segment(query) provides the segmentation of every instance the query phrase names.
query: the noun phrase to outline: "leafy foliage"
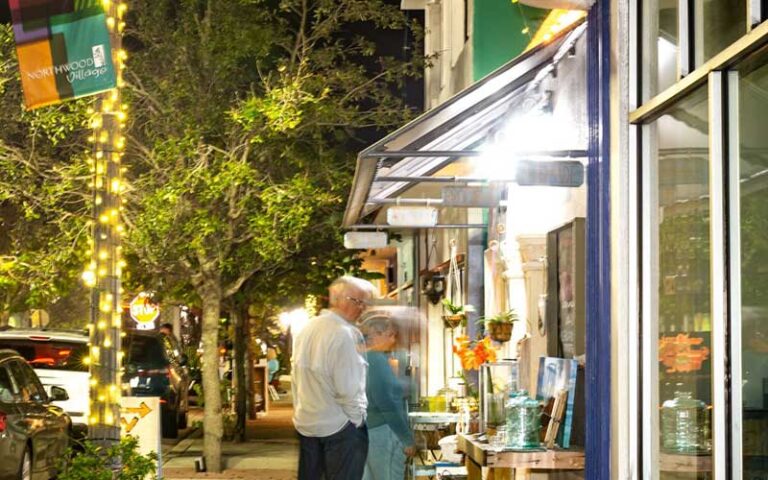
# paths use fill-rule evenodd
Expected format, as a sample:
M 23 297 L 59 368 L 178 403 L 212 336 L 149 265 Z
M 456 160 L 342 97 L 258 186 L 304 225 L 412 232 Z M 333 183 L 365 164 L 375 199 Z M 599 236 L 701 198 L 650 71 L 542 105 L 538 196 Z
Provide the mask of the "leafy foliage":
M 454 304 L 449 298 L 444 298 L 442 301 L 443 308 L 447 311 L 452 315 L 457 315 L 466 313 L 474 311 L 474 307 L 471 305 Z
M 505 323 L 510 324 L 518 321 L 519 317 L 514 309 L 509 310 L 500 312 L 492 316 L 486 318 L 482 317 L 478 319 L 478 323 L 489 323 L 487 324 L 498 323 L 503 324 Z
M 72 461 L 63 460 L 60 466 L 59 480 L 143 480 L 149 478 L 155 479 L 157 457 L 155 453 L 145 456 L 140 454 L 138 450 L 138 442 L 136 438 L 127 435 L 118 443 L 106 450 L 90 442 L 84 442 L 82 452 L 70 454 Z M 113 465 L 120 465 L 119 469 L 115 475 Z
M 137 158 L 128 213 L 132 229 L 128 241 L 135 262 L 132 284 L 153 287 L 166 295 L 188 299 L 197 297 L 203 268 L 221 273 L 225 296 L 233 294 L 254 274 L 262 274 L 272 286 L 276 275 L 290 276 L 296 271 L 314 285 L 325 284 L 329 275 L 323 267 L 340 274 L 335 265 L 345 260 L 338 227 L 351 172 L 354 131 L 365 126 L 386 126 L 398 123 L 411 114 L 392 88 L 420 70 L 420 65 L 376 55 L 375 45 L 362 34 L 366 27 L 407 28 L 404 17 L 397 7 L 377 0 L 213 2 L 209 1 L 137 1 L 129 25 L 129 45 L 135 45 L 128 73 L 136 118 L 130 127 L 134 142 L 130 157 Z
M 0 106 L 3 127 L 0 131 L 0 206 L 0 324 L 13 312 L 42 307 L 71 290 L 87 257 L 89 203 L 89 175 L 86 160 L 86 137 L 87 103 L 81 101 L 68 103 L 55 107 L 27 112 L 23 110 L 12 31 L 9 25 L 0 25 Z
M 136 0 L 129 11 L 126 45 L 132 53 L 126 76 L 133 113 L 128 125 L 129 138 L 128 157 L 132 160 L 125 216 L 129 231 L 126 242 L 130 273 L 128 288 L 154 289 L 163 297 L 203 303 L 203 384 L 205 391 L 205 453 L 209 468 L 215 472 L 220 462 L 215 447 L 223 432 L 216 361 L 221 302 L 243 306 L 256 303 L 266 312 L 284 301 L 326 288 L 328 277 L 355 263 L 342 248 L 339 225 L 358 147 L 355 136 L 362 128 L 388 127 L 410 117 L 410 112 L 394 88 L 422 69 L 420 64 L 378 54 L 368 35 L 374 29 L 410 28 L 398 7 L 379 0 L 240 0 L 224 2 L 209 0 Z

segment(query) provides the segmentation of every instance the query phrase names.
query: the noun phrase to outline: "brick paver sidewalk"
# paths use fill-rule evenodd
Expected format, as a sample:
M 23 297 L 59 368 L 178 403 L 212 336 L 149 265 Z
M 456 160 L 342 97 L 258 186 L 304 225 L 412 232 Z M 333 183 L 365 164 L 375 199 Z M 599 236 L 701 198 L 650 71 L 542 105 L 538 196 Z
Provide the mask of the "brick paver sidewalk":
M 222 447 L 225 471 L 219 474 L 194 473 L 194 459 L 202 455 L 202 437 L 199 431 L 190 438 L 179 442 L 166 457 L 163 469 L 164 478 L 176 480 L 189 479 L 266 480 L 296 480 L 298 461 L 298 439 L 291 420 L 292 408 L 291 403 L 282 401 L 272 405 L 268 415 L 255 421 L 249 421 L 247 427 L 247 442 L 243 443 L 223 442 Z

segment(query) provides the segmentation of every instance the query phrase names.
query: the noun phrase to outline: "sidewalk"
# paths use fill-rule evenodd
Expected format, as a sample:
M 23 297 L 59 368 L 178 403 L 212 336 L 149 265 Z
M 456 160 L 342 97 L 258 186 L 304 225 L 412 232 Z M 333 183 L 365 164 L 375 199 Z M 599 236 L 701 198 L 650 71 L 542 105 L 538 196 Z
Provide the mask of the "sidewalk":
M 225 471 L 219 474 L 195 473 L 194 462 L 196 458 L 202 456 L 203 447 L 202 430 L 197 430 L 188 438 L 182 440 L 170 450 L 164 459 L 163 470 L 164 478 L 176 480 L 197 479 L 286 480 L 295 480 L 298 464 L 298 440 L 292 424 L 292 405 L 290 399 L 284 396 L 280 401 L 272 403 L 268 415 L 255 421 L 249 421 L 247 427 L 247 443 L 222 442 L 222 449 Z

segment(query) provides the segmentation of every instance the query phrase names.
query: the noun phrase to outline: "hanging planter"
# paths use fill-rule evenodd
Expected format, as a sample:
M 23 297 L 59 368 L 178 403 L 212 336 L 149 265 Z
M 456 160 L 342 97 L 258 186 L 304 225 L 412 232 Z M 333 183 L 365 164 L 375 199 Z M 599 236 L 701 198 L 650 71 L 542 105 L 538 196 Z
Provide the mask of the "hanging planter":
M 455 315 L 443 315 L 442 317 L 444 324 L 445 328 L 454 329 L 461 325 L 465 323 L 466 319 L 466 314 L 457 314 Z
M 509 310 L 504 312 L 499 313 L 494 316 L 484 320 L 486 329 L 490 338 L 497 342 L 503 343 L 509 341 L 511 338 L 513 325 L 518 319 L 516 312 L 513 310 Z
M 445 312 L 442 316 L 443 321 L 446 328 L 453 329 L 466 323 L 467 314 L 466 313 L 471 310 L 471 306 L 457 305 L 452 303 L 450 299 L 446 298 L 442 302 Z
M 462 303 L 463 297 L 457 259 L 456 244 L 456 240 L 451 240 L 450 245 L 450 254 L 449 271 L 447 276 L 446 297 L 442 302 L 444 313 L 442 317 L 445 327 L 452 330 L 466 323 L 467 316 L 467 312 L 473 311 L 473 307 Z
M 508 341 L 511 339 L 512 329 L 512 323 L 488 323 L 488 331 L 489 335 L 494 341 L 503 343 Z

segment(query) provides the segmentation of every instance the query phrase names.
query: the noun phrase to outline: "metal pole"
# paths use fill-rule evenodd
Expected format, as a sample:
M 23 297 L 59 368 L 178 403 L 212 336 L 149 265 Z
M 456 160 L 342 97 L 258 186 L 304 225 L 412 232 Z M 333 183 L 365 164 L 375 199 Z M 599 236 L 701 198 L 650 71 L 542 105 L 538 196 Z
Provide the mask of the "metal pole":
M 360 158 L 391 158 L 395 159 L 410 158 L 433 158 L 454 157 L 458 158 L 465 157 L 480 157 L 487 156 L 487 152 L 476 150 L 436 150 L 432 151 L 426 150 L 400 150 L 396 151 L 372 152 L 361 153 Z M 583 158 L 587 157 L 587 150 L 533 150 L 529 151 L 509 152 L 509 158 L 537 157 L 550 158 Z
M 357 224 L 347 227 L 347 230 L 375 230 L 398 229 L 402 230 L 413 229 L 468 229 L 466 228 L 475 229 L 483 229 L 487 228 L 487 225 L 481 224 L 438 224 L 429 226 L 425 225 L 399 225 L 377 224 Z
M 122 320 L 121 286 L 120 277 L 124 262 L 122 258 L 121 236 L 123 229 L 120 219 L 121 206 L 122 176 L 121 156 L 126 142 L 121 132 L 125 119 L 125 112 L 122 106 L 120 91 L 123 81 L 122 74 L 125 54 L 122 50 L 121 38 L 124 25 L 123 18 L 127 7 L 125 3 L 103 0 L 110 36 L 113 60 L 118 87 L 102 94 L 97 99 L 91 122 L 94 146 L 92 159 L 94 216 L 92 231 L 92 259 L 86 278 L 92 289 L 91 300 L 90 349 L 90 398 L 89 437 L 96 445 L 107 448 L 120 441 L 120 355 Z

